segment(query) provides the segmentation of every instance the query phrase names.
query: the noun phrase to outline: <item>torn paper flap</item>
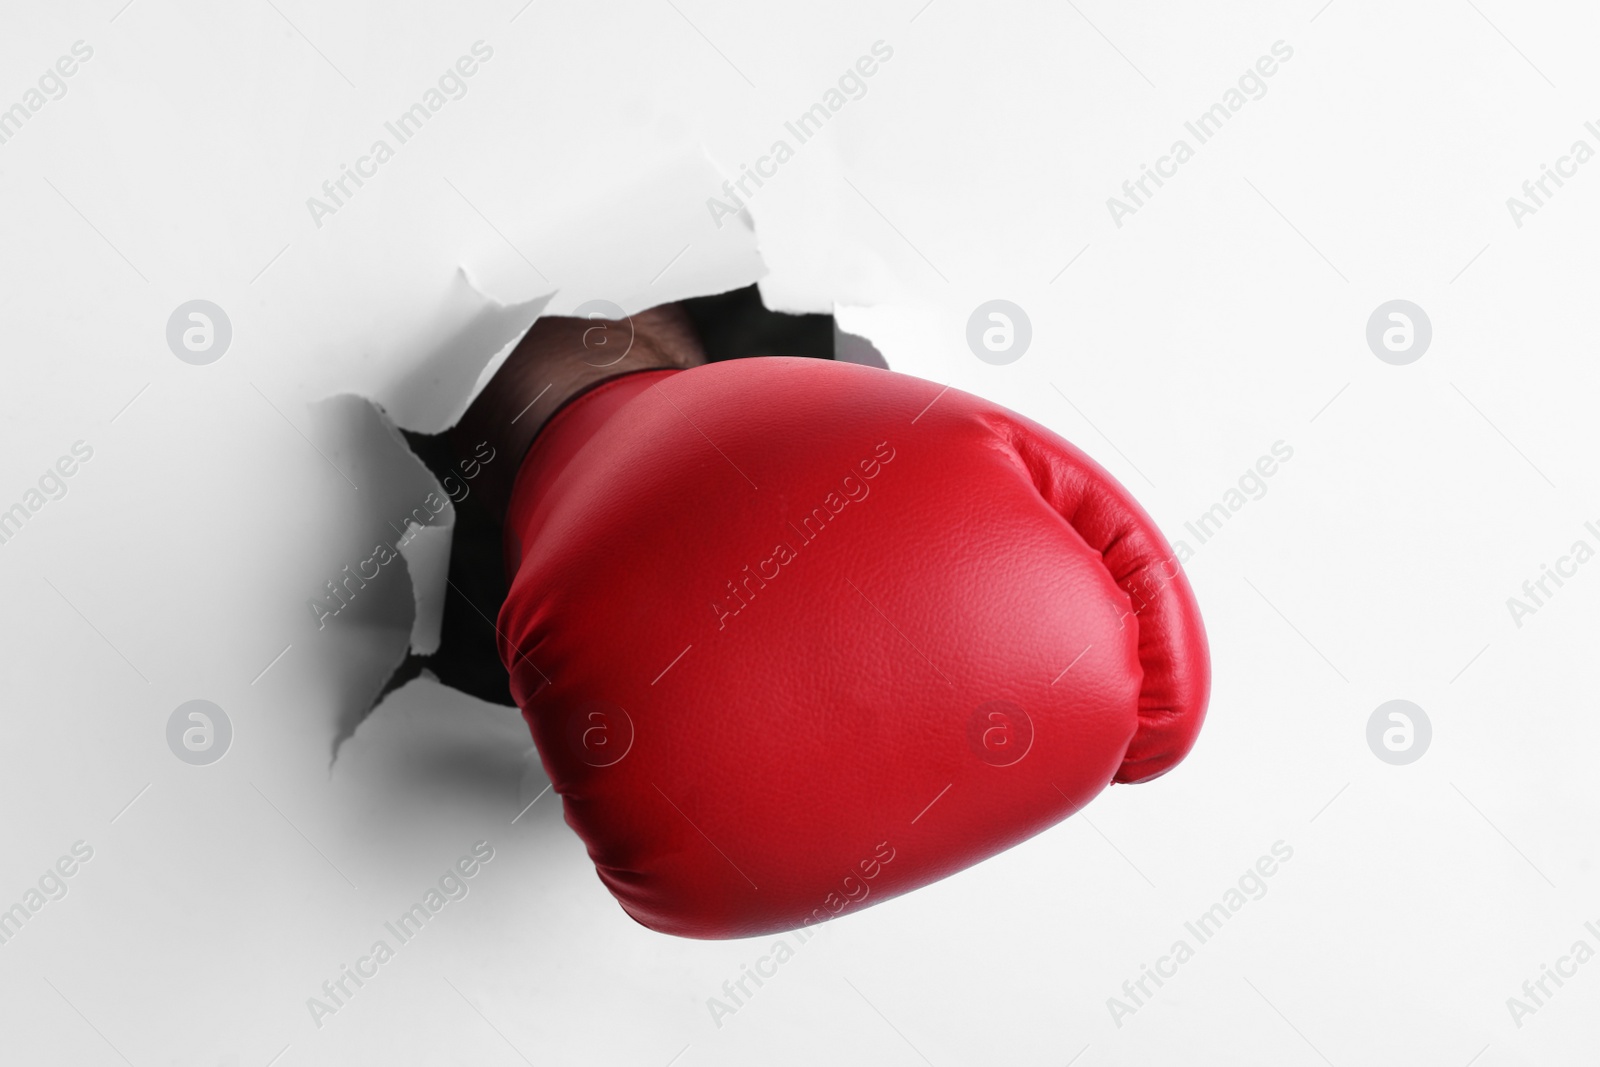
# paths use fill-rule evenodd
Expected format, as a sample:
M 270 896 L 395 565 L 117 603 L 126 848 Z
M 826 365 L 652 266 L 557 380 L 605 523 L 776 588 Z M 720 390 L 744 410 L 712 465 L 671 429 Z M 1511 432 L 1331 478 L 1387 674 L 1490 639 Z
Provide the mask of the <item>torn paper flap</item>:
M 698 146 L 650 169 L 620 172 L 615 184 L 571 189 L 556 200 L 564 209 L 553 213 L 548 199 L 502 226 L 511 242 L 485 243 L 465 260 L 469 275 L 486 296 L 508 306 L 529 301 L 540 286 L 518 248 L 527 249 L 558 290 L 544 313 L 571 316 L 592 301 L 607 301 L 628 314 L 691 296 L 722 292 L 750 284 L 766 274 L 748 213 L 713 214 L 707 201 L 721 197 L 725 176 Z
M 426 656 L 438 650 L 442 631 L 446 586 L 452 540 L 453 518 L 440 524 L 423 527 L 411 522 L 406 537 L 397 546 L 407 565 L 411 581 L 415 610 L 410 638 L 410 652 Z

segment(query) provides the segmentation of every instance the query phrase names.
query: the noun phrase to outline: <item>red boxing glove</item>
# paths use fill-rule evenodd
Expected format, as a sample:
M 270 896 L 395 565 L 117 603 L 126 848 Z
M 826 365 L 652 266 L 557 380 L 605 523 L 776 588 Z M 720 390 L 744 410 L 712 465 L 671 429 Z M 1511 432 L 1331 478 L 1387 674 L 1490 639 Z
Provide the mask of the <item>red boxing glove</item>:
M 1194 744 L 1210 686 L 1206 643 L 1194 597 L 1165 539 L 1124 489 L 1083 453 L 1039 425 L 985 400 L 888 371 L 818 359 L 759 357 L 615 377 L 569 403 L 538 435 L 519 472 L 505 533 L 514 583 L 499 616 L 501 656 L 569 823 L 585 841 L 601 878 L 631 917 L 655 930 L 693 938 L 728 938 L 776 932 L 832 917 L 935 881 L 1028 838 L 1078 810 L 1110 782 L 1144 782 L 1169 770 Z

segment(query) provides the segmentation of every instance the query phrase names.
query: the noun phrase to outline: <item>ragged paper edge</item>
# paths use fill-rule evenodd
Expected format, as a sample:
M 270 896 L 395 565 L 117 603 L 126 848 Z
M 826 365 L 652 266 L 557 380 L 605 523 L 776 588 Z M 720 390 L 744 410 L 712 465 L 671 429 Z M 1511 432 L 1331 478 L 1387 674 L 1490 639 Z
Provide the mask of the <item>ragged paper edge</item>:
M 458 269 L 447 306 L 459 311 L 440 323 L 432 354 L 400 378 L 373 391 L 373 396 L 342 389 L 310 405 L 334 413 L 342 401 L 359 401 L 386 431 L 381 436 L 354 434 L 353 445 L 364 452 L 355 466 L 426 485 L 445 504 L 430 523 L 396 522 L 389 516 L 379 516 L 391 526 L 394 547 L 401 559 L 396 577 L 408 584 L 412 616 L 406 643 L 389 658 L 381 679 L 365 699 L 340 708 L 333 731 L 330 762 L 337 762 L 340 746 L 354 734 L 392 688 L 395 676 L 411 655 L 430 655 L 440 648 L 456 511 L 438 475 L 416 454 L 401 432 L 439 433 L 457 423 L 486 380 L 484 369 L 499 365 L 522 338 L 551 298 L 548 292 L 509 306 L 487 297 L 473 285 L 465 269 Z
M 553 294 L 546 292 L 514 304 L 504 304 L 488 296 L 475 284 L 467 268 L 460 267 L 455 278 L 477 304 L 477 310 L 441 344 L 436 355 L 424 360 L 410 375 L 384 390 L 383 399 L 368 398 L 386 425 L 395 444 L 432 483 L 436 492 L 448 501 L 449 495 L 436 474 L 416 455 L 399 431 L 436 434 L 452 428 L 547 306 Z M 439 649 L 455 514 L 451 505 L 447 521 L 415 529 L 398 548 L 405 559 L 415 607 L 408 651 L 424 656 Z
M 753 218 L 745 209 L 717 226 L 703 207 L 707 195 L 721 188 L 727 176 L 699 149 L 649 173 L 632 175 L 628 187 L 595 194 L 588 211 L 564 212 L 560 221 L 538 233 L 510 233 L 517 246 L 566 249 L 573 269 L 555 285 L 531 281 L 526 262 L 511 244 L 486 247 L 459 261 L 450 305 L 474 307 L 460 327 L 445 333 L 430 356 L 370 399 L 414 464 L 429 470 L 397 431 L 435 435 L 455 426 L 541 314 L 590 314 L 595 303 L 606 304 L 626 314 L 693 296 L 716 294 L 760 282 L 768 273 Z M 454 523 L 453 513 L 448 521 L 416 530 L 401 548 L 414 606 L 409 653 L 426 656 L 440 648 Z M 368 706 L 343 722 L 334 752 L 404 681 L 396 676 L 410 657 L 401 656 Z M 850 361 L 875 362 L 870 342 L 846 334 Z M 763 299 L 772 310 L 801 310 L 777 307 L 763 291 Z M 803 310 L 839 313 L 845 309 L 826 307 Z M 429 478 L 443 495 L 438 476 L 429 471 Z M 597 255 L 596 250 L 616 250 L 615 256 Z

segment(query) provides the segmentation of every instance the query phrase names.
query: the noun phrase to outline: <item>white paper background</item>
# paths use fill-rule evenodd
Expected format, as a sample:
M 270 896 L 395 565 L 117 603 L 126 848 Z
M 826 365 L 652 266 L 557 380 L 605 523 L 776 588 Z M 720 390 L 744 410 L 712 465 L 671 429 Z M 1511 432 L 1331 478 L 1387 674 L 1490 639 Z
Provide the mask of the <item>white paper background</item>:
M 1505 1003 L 1597 923 L 1594 653 L 1600 565 L 1585 566 L 1518 628 L 1505 603 L 1600 519 L 1591 341 L 1600 163 L 1587 164 L 1518 228 L 1505 204 L 1600 119 L 1594 11 L 1557 3 L 1075 5 L 626 3 L 239 5 L 114 0 L 12 8 L 0 44 L 0 106 L 10 106 L 79 39 L 94 55 L 0 150 L 1 508 L 15 502 L 79 439 L 95 454 L 0 550 L 4 731 L 0 744 L 0 908 L 17 901 L 79 839 L 95 854 L 0 952 L 4 1060 L 80 1064 L 620 1063 L 1107 1064 L 1202 1062 L 1493 1065 L 1574 1062 L 1594 1046 L 1600 963 L 1586 964 L 1518 1027 Z M 1295 454 L 1188 564 L 1212 639 L 1216 691 L 1194 755 L 1159 783 L 1110 791 L 1081 816 L 957 877 L 832 925 L 718 1028 L 706 1003 L 771 944 L 676 941 L 636 927 L 608 897 L 548 793 L 518 716 L 420 681 L 389 702 L 329 763 L 340 711 L 376 686 L 407 642 L 410 580 L 393 563 L 367 592 L 368 615 L 318 631 L 305 605 L 425 484 L 353 447 L 308 404 L 342 392 L 373 396 L 408 426 L 432 419 L 430 376 L 465 382 L 536 314 L 604 297 L 634 307 L 745 283 L 760 273 L 771 303 L 839 314 L 901 369 L 1009 404 L 1079 442 L 1133 490 L 1175 541 L 1280 439 Z M 894 57 L 748 204 L 754 227 L 712 224 L 704 203 L 880 39 Z M 478 839 L 496 850 L 470 888 L 319 1029 L 305 1004 Z M 334 216 L 314 227 L 305 203 L 480 38 L 494 58 Z M 1266 87 L 1119 229 L 1105 203 L 1280 39 L 1295 51 Z M 1295 857 L 1137 1013 L 1116 1024 L 1106 1005 L 1280 839 Z M 195 697 L 223 706 L 236 734 L 222 762 L 191 768 L 166 748 L 167 716 Z M 235 337 L 218 363 L 190 367 L 166 349 L 168 314 L 198 296 L 225 308 Z M 1027 309 L 1033 346 L 1009 366 L 982 364 L 965 346 L 967 315 L 993 297 Z M 1410 767 L 1380 763 L 1364 740 L 1372 709 L 1400 697 L 1427 710 L 1433 747 Z M 1363 339 L 1373 309 L 1401 297 L 1431 316 L 1433 346 L 1409 367 L 1380 363 Z

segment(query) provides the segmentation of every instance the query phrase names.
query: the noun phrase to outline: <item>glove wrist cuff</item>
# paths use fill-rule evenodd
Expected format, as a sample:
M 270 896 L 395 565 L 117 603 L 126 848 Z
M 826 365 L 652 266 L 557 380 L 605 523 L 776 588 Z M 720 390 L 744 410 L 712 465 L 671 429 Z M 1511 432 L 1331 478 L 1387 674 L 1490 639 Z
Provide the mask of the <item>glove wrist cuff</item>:
M 618 321 L 557 316 L 537 320 L 447 437 L 452 450 L 459 455 L 472 454 L 487 442 L 497 459 L 485 467 L 479 499 L 496 525 L 503 525 L 516 475 L 533 443 L 553 417 L 577 398 L 613 379 L 643 371 L 684 369 L 707 361 L 691 321 L 679 305 L 663 305 Z
M 523 536 L 537 532 L 537 506 L 576 455 L 625 405 L 661 381 L 682 372 L 674 367 L 631 371 L 601 380 L 569 397 L 561 407 L 548 416 L 520 462 L 511 490 L 502 535 L 507 575 L 514 574 L 520 561 Z

